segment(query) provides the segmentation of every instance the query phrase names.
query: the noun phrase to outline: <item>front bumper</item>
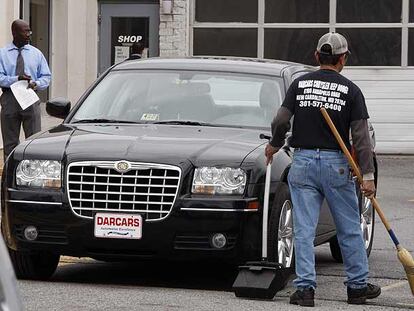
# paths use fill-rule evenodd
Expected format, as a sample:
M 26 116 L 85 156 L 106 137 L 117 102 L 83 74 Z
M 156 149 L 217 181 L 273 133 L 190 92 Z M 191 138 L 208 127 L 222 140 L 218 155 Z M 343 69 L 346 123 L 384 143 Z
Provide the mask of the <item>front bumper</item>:
M 64 255 L 83 257 L 128 259 L 129 258 L 208 259 L 222 259 L 234 262 L 241 262 L 260 258 L 261 220 L 258 210 L 247 209 L 249 202 L 255 199 L 243 199 L 233 200 L 229 199 L 215 200 L 204 198 L 178 198 L 169 216 L 161 221 L 146 221 L 143 225 L 142 238 L 138 240 L 130 240 L 99 238 L 94 237 L 94 220 L 82 218 L 73 213 L 64 193 L 53 191 L 38 191 L 9 189 L 3 190 L 2 203 L 2 215 L 3 233 L 8 246 L 13 249 L 22 251 L 45 250 Z M 223 233 L 227 238 L 227 245 L 220 249 L 214 248 L 209 241 L 214 233 Z M 35 226 L 39 233 L 38 238 L 34 241 L 26 240 L 22 231 L 28 226 Z

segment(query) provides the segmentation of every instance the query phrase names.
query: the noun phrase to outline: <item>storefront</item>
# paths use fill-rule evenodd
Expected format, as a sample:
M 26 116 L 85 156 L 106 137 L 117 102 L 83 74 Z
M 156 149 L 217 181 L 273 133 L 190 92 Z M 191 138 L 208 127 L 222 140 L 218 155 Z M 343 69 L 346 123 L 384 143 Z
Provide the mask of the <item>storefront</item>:
M 378 150 L 382 152 L 414 153 L 414 90 L 414 0 L 225 0 L 147 0 L 125 1 L 91 0 L 0 0 L 0 44 L 4 45 L 10 38 L 10 22 L 19 17 L 29 21 L 33 30 L 33 44 L 43 51 L 51 66 L 53 78 L 48 97 L 64 96 L 75 102 L 92 81 L 112 64 L 121 61 L 129 56 L 129 47 L 136 42 L 143 42 L 146 48 L 144 54 L 148 57 L 162 56 L 215 55 L 280 59 L 307 63 L 314 65 L 313 54 L 317 39 L 324 33 L 331 31 L 342 32 L 349 40 L 352 53 L 347 68 L 344 73 L 361 87 L 366 97 L 372 120 L 377 133 Z

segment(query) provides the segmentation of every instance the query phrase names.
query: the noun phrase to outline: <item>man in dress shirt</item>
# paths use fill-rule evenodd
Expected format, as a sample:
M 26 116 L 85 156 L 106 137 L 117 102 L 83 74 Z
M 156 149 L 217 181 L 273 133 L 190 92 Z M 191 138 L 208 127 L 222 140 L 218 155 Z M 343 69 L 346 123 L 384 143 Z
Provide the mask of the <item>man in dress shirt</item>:
M 1 110 L 1 127 L 4 151 L 4 160 L 8 156 L 13 149 L 19 144 L 20 128 L 22 124 L 26 138 L 40 131 L 41 129 L 40 102 L 35 103 L 24 110 L 21 108 L 10 89 L 12 84 L 20 80 L 24 80 L 28 82 L 28 87 L 36 91 L 45 89 L 49 86 L 51 78 L 51 73 L 45 58 L 41 51 L 29 44 L 30 40 L 31 32 L 30 26 L 23 20 L 16 20 L 11 24 L 11 29 L 13 37 L 13 42 L 0 49 L 0 86 L 3 92 L 0 98 Z

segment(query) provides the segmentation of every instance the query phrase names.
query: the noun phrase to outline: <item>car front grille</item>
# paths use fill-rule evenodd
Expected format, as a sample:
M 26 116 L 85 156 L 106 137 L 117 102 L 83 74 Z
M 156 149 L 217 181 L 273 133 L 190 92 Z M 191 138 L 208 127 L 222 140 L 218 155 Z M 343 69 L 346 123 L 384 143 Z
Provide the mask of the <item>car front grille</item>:
M 159 164 L 128 162 L 129 170 L 120 172 L 114 168 L 118 162 L 112 161 L 89 161 L 87 162 L 77 162 L 69 164 L 67 175 L 68 194 L 71 207 L 75 214 L 82 217 L 93 218 L 96 212 L 109 212 L 136 213 L 141 214 L 144 219 L 150 221 L 165 219 L 171 211 L 177 195 L 181 174 L 180 167 Z

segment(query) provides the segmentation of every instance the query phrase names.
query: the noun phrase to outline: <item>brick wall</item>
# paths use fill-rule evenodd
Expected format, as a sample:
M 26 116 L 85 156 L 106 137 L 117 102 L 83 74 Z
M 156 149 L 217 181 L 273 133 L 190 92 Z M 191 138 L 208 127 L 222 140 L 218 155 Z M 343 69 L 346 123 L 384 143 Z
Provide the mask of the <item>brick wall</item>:
M 160 57 L 179 56 L 187 56 L 189 51 L 188 46 L 188 21 L 187 19 L 189 7 L 189 0 L 173 0 L 173 5 L 172 14 L 167 14 L 163 13 L 162 0 L 161 0 L 160 11 L 160 25 L 159 29 L 160 53 Z

